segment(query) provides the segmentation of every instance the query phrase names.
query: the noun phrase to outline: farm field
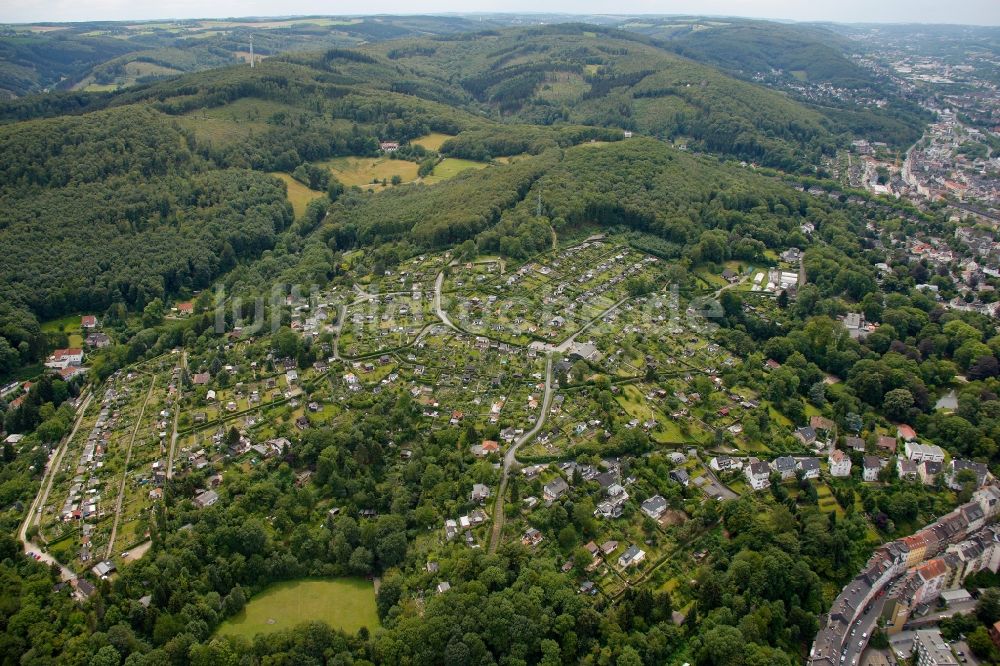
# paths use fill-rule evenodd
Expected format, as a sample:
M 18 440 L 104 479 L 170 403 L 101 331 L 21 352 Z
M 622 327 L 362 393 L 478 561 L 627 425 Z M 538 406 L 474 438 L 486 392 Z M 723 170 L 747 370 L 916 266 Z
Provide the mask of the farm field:
M 442 133 L 431 133 L 421 137 L 411 140 L 411 144 L 419 145 L 428 150 L 438 151 L 445 141 L 446 141 L 454 136 Z
M 291 628 L 300 623 L 315 620 L 326 622 L 332 627 L 354 634 L 362 627 L 373 629 L 379 626 L 372 583 L 360 578 L 346 578 L 331 580 L 304 580 L 279 583 L 271 586 L 251 599 L 240 613 L 225 621 L 218 629 L 219 635 L 238 635 L 250 638 L 259 633 L 270 633 Z
M 404 160 L 395 160 L 384 157 L 338 157 L 318 164 L 330 169 L 331 173 L 346 186 L 356 186 L 364 188 L 369 186 L 378 187 L 373 181 L 391 180 L 393 176 L 400 176 L 403 182 L 411 182 L 417 179 L 418 164 Z
M 287 185 L 287 197 L 292 206 L 296 218 L 301 217 L 304 213 L 309 202 L 316 198 L 323 196 L 323 193 L 311 189 L 307 187 L 287 174 L 278 172 L 272 172 L 271 175 L 281 179 Z
M 486 163 L 457 158 L 446 158 L 439 163 L 431 174 L 422 180 L 429 184 L 433 184 L 447 180 L 465 171 L 472 169 L 480 169 L 488 166 Z

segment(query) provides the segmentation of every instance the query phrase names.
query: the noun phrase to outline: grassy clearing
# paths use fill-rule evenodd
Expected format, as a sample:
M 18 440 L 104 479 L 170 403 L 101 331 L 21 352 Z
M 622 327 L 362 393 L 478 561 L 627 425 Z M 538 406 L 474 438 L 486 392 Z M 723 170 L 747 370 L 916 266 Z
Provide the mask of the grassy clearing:
M 430 134 L 411 140 L 411 144 L 419 145 L 428 150 L 438 151 L 445 141 L 446 141 L 454 136 L 442 133 L 430 133 Z
M 433 184 L 447 180 L 465 171 L 472 169 L 480 169 L 486 167 L 486 163 L 457 158 L 446 158 L 436 166 L 432 174 L 424 178 L 423 181 L 429 184 Z
M 330 169 L 331 173 L 346 186 L 371 187 L 378 190 L 382 185 L 375 185 L 373 181 L 390 181 L 394 175 L 399 175 L 403 182 L 411 182 L 417 179 L 418 164 L 409 161 L 389 159 L 385 157 L 340 157 L 318 164 Z
M 125 64 L 126 80 L 126 85 L 134 84 L 138 78 L 148 76 L 166 76 L 180 74 L 184 73 L 181 70 L 153 63 L 138 61 L 135 61 Z
M 300 217 L 305 211 L 307 204 L 314 199 L 323 195 L 323 193 L 310 189 L 289 175 L 284 173 L 275 172 L 270 174 L 284 181 L 287 187 L 287 197 L 292 206 L 296 218 Z
M 235 635 L 250 638 L 259 633 L 271 633 L 289 628 L 307 621 L 318 620 L 353 634 L 363 627 L 373 630 L 379 626 L 372 583 L 359 578 L 344 578 L 331 580 L 304 580 L 279 583 L 270 586 L 263 592 L 254 596 L 240 613 L 225 621 L 218 629 L 219 635 Z
M 222 144 L 243 141 L 253 133 L 258 134 L 265 132 L 270 126 L 266 121 L 277 113 L 296 113 L 296 107 L 287 104 L 251 98 L 244 98 L 219 107 L 196 110 L 174 119 L 184 127 L 193 130 L 200 141 L 207 140 L 217 144 Z

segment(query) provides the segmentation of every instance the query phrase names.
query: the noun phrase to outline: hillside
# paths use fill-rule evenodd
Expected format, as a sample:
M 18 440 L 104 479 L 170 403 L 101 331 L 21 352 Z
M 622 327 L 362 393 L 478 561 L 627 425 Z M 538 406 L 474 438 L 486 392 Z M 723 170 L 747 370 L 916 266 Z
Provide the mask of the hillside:
M 680 53 L 695 60 L 712 64 L 722 69 L 748 78 L 760 73 L 767 74 L 778 69 L 789 77 L 812 84 L 827 83 L 838 88 L 865 88 L 874 84 L 874 76 L 845 57 L 846 42 L 839 36 L 821 29 L 768 23 L 747 22 L 692 31 L 673 38 L 671 45 Z
M 19 97 L 47 89 L 100 91 L 111 90 L 181 73 L 198 71 L 248 60 L 251 35 L 256 54 L 264 58 L 290 51 L 303 51 L 401 38 L 463 32 L 481 28 L 480 22 L 458 17 L 380 16 L 355 18 L 303 17 L 279 20 L 263 19 L 154 21 L 122 23 L 110 22 L 13 26 L 0 33 L 0 97 Z
M 485 33 L 477 39 L 439 37 L 432 40 L 403 40 L 373 49 L 423 75 L 444 82 L 455 82 L 489 113 L 542 125 L 564 122 L 623 128 L 682 142 L 690 142 L 692 148 L 724 153 L 789 169 L 808 162 L 833 146 L 833 136 L 821 115 L 769 90 L 726 76 L 715 69 L 669 53 L 639 35 L 587 25 L 566 25 Z

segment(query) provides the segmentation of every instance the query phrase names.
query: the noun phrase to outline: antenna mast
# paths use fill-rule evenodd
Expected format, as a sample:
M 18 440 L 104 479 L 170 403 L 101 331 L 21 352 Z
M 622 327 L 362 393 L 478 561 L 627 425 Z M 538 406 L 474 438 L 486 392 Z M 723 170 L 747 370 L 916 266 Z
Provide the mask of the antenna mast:
M 537 197 L 537 203 L 536 216 L 541 218 L 542 214 L 542 207 L 541 194 L 539 190 Z
M 253 69 L 255 65 L 254 60 L 255 60 L 254 55 L 253 40 L 253 36 L 251 33 L 250 38 L 250 67 Z

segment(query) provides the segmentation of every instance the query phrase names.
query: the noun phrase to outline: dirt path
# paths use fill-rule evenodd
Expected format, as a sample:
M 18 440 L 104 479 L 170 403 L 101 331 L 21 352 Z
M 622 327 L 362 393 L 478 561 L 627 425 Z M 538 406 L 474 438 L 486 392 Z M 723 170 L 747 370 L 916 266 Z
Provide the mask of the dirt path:
M 183 391 L 183 387 L 178 381 L 178 387 L 177 398 L 174 403 L 174 415 L 168 456 L 166 476 L 168 481 L 172 479 L 173 471 L 173 464 L 178 436 L 178 423 L 180 411 L 179 404 Z M 187 369 L 187 354 L 186 350 L 181 353 L 181 367 L 183 371 Z
M 122 508 L 127 480 L 129 466 L 133 445 L 143 418 L 146 407 L 155 387 L 157 376 L 153 375 L 150 387 L 148 391 L 136 420 L 135 426 L 129 440 L 124 467 L 122 474 L 122 479 L 117 500 L 113 525 L 107 548 L 106 558 L 110 559 L 113 555 L 116 536 L 121 517 Z

